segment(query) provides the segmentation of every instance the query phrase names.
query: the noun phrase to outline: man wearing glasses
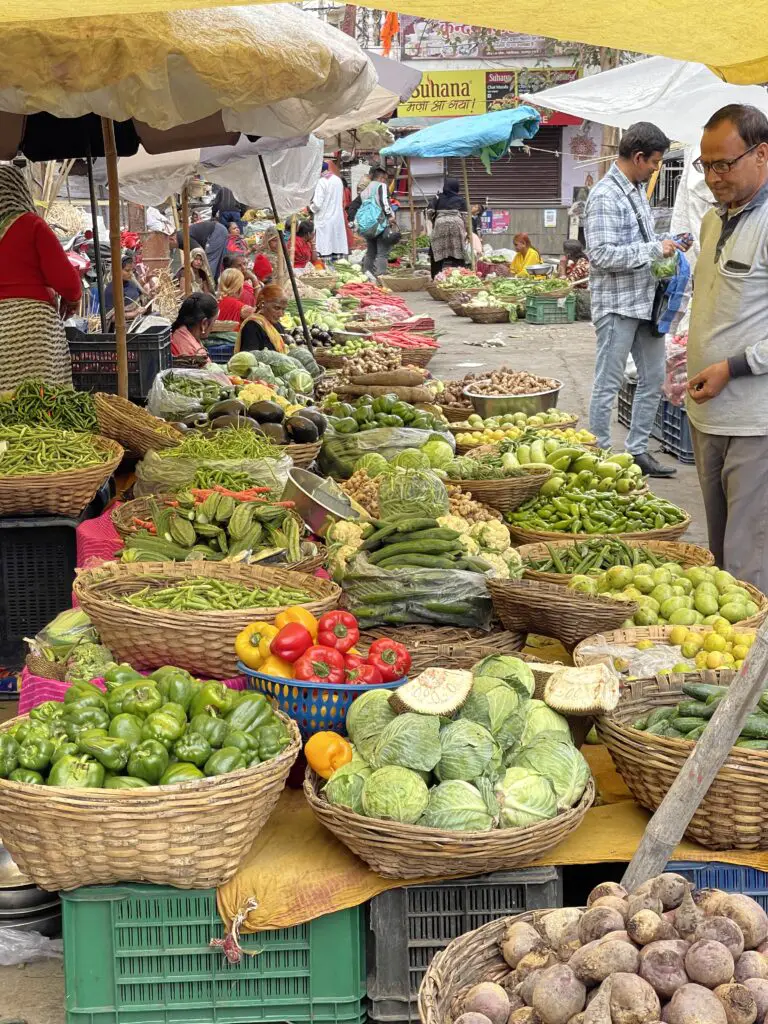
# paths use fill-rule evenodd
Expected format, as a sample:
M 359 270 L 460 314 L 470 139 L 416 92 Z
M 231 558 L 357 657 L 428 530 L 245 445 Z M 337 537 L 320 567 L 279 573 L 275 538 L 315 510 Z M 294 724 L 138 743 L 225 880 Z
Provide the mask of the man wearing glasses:
M 720 566 L 764 591 L 768 584 L 768 382 L 768 300 L 768 118 L 756 107 L 732 104 L 717 111 L 704 126 L 700 159 L 695 162 L 719 205 L 702 218 L 701 250 L 695 273 L 688 346 L 688 412 L 699 479 L 705 504 L 710 548 Z

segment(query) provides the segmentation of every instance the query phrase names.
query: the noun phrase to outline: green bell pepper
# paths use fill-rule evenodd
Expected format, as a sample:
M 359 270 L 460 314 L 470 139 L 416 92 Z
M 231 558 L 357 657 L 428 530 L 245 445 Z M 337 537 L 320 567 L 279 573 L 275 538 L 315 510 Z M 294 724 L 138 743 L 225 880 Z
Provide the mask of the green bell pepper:
M 359 426 L 353 416 L 346 416 L 337 420 L 333 425 L 336 433 L 347 435 L 357 433 Z
M 107 690 L 111 692 L 120 686 L 131 681 L 136 682 L 143 681 L 145 677 L 126 663 L 122 663 L 109 668 L 104 674 L 104 679 Z
M 186 725 L 186 719 L 182 725 L 175 713 L 159 710 L 149 715 L 143 725 L 142 733 L 144 740 L 155 740 L 161 742 L 168 750 L 183 735 Z
M 86 734 L 80 737 L 78 741 L 79 753 L 89 755 L 94 758 L 107 769 L 113 772 L 122 771 L 127 765 L 131 749 L 127 741 L 117 737 Z
M 202 684 L 191 700 L 188 713 L 191 718 L 210 710 L 223 717 L 234 707 L 236 694 L 221 682 L 209 681 Z
M 113 718 L 109 727 L 109 736 L 115 738 L 119 738 L 127 742 L 131 750 L 135 749 L 142 741 L 143 721 L 137 716 L 126 713 L 122 713 Z
M 200 780 L 205 778 L 204 773 L 192 763 L 184 762 L 179 762 L 169 766 L 162 776 L 159 783 L 161 785 L 171 785 Z
M 110 723 L 109 714 L 101 708 L 88 705 L 82 707 L 76 703 L 68 706 L 63 718 L 67 736 L 71 741 L 76 741 L 82 731 L 94 728 L 107 730 Z
M 0 736 L 0 778 L 8 778 L 11 773 L 18 768 L 18 760 L 17 756 L 19 745 L 15 738 L 3 732 Z
M 64 706 L 61 702 L 55 701 L 47 701 L 29 710 L 29 718 L 33 721 L 50 722 L 61 718 L 64 711 Z
M 135 687 L 125 696 L 122 706 L 123 712 L 136 715 L 140 717 L 145 718 L 159 710 L 163 703 L 162 695 L 153 683 L 144 683 Z
M 105 777 L 105 770 L 100 763 L 84 755 L 78 756 L 65 756 L 60 758 L 53 764 L 48 777 L 48 785 L 70 788 L 102 788 Z
M 290 742 L 290 737 L 281 722 L 276 725 L 264 725 L 254 735 L 258 742 L 258 753 L 261 761 L 266 761 L 278 755 Z
M 246 759 L 238 748 L 228 746 L 214 752 L 206 762 L 203 769 L 206 776 L 214 776 L 229 773 L 246 767 L 247 763 Z
M 150 784 L 144 780 L 136 777 L 113 775 L 105 780 L 104 788 L 108 789 L 123 790 L 149 788 Z
M 230 729 L 226 736 L 224 746 L 237 748 L 248 758 L 258 751 L 258 742 L 255 737 L 239 729 Z
M 41 773 L 37 771 L 23 768 L 18 768 L 10 773 L 9 778 L 10 781 L 34 785 L 45 785 L 44 779 Z
M 185 710 L 182 705 L 174 702 L 168 702 L 163 704 L 159 710 L 159 714 L 168 714 L 173 716 L 178 721 L 180 725 L 186 728 L 187 722 L 187 718 Z
M 44 771 L 50 764 L 55 747 L 54 743 L 48 739 L 28 739 L 19 746 L 17 756 L 20 768 L 38 772 Z
M 144 684 L 143 678 L 140 682 L 135 680 L 131 682 L 127 682 L 118 686 L 108 694 L 108 709 L 110 716 L 114 717 L 125 712 L 123 705 L 126 698 L 136 687 Z
M 129 776 L 142 779 L 152 785 L 157 785 L 159 781 L 169 764 L 169 756 L 166 747 L 154 739 L 149 739 L 143 741 L 131 754 L 128 761 L 127 770 Z
M 220 748 L 224 743 L 229 727 L 227 721 L 205 713 L 201 713 L 193 717 L 189 725 L 189 731 L 202 735 L 208 742 L 212 748 Z
M 396 401 L 390 410 L 391 414 L 396 415 L 402 419 L 405 422 L 413 419 L 413 408 L 406 403 L 401 401 Z
M 58 743 L 51 757 L 51 763 L 53 764 L 62 757 L 67 756 L 74 756 L 78 754 L 78 745 L 71 741 L 65 740 Z
M 229 728 L 246 731 L 252 731 L 264 724 L 271 715 L 271 706 L 263 694 L 252 691 L 246 691 L 241 697 L 233 709 L 227 713 L 226 718 Z
M 169 666 L 165 666 L 152 673 L 149 677 L 155 684 L 166 702 L 179 703 L 187 711 L 192 698 L 197 691 L 200 684 L 185 670 Z
M 372 404 L 373 412 L 379 414 L 383 413 L 386 414 L 391 413 L 392 409 L 399 401 L 397 394 L 385 394 L 385 395 L 375 398 Z
M 89 683 L 79 683 L 72 686 L 67 690 L 64 700 L 65 709 L 72 704 L 76 704 L 79 706 L 91 706 L 107 710 L 107 699 L 104 693 L 98 688 Z
M 173 751 L 179 762 L 188 762 L 200 768 L 212 754 L 212 747 L 205 737 L 199 733 L 188 731 L 175 743 Z

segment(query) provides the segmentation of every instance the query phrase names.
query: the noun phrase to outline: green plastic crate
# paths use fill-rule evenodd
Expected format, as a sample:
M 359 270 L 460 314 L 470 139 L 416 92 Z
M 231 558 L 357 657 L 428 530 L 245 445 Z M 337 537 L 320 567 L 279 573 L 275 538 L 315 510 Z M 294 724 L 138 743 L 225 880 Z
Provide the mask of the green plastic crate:
M 572 293 L 562 298 L 554 298 L 543 296 L 529 296 L 526 300 L 526 322 L 534 324 L 558 324 L 575 322 L 576 308 L 576 296 Z
M 224 929 L 216 907 L 216 890 L 181 890 L 170 887 L 128 884 L 120 886 L 88 887 L 61 893 L 67 1024 L 260 1024 L 264 1022 L 321 1022 L 331 1024 L 364 1024 L 365 962 L 364 907 L 343 910 L 291 928 L 245 935 L 241 939 L 242 949 L 259 955 L 245 956 L 238 965 L 228 964 L 220 948 L 209 948 L 210 938 L 223 936 Z

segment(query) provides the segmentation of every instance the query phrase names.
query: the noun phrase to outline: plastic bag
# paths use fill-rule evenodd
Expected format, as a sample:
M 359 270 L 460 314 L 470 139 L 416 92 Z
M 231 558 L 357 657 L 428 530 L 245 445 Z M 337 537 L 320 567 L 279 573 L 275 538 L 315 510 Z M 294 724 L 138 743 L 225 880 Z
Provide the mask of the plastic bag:
M 584 664 L 593 664 L 606 663 L 620 670 L 623 674 L 640 678 L 651 677 L 666 669 L 670 669 L 679 664 L 688 664 L 693 672 L 696 667 L 693 659 L 684 658 L 679 647 L 662 644 L 640 651 L 634 645 L 598 643 L 587 646 L 580 646 L 579 652 Z
M 142 461 L 137 464 L 134 491 L 136 498 L 151 495 L 168 495 L 191 485 L 198 469 L 220 470 L 235 473 L 248 473 L 254 486 L 268 486 L 277 494 L 281 494 L 288 479 L 288 473 L 292 465 L 292 459 L 287 455 L 277 459 L 231 460 L 202 460 L 175 458 L 163 459 L 155 451 L 149 451 Z
M 666 339 L 666 374 L 663 386 L 663 392 L 666 398 L 673 404 L 677 406 L 683 405 L 687 391 L 687 344 L 688 336 L 685 334 Z
M 484 574 L 458 570 L 409 568 L 386 570 L 369 563 L 365 556 L 359 554 L 351 563 L 342 583 L 344 605 L 359 619 L 361 628 L 423 624 L 434 626 L 452 626 L 466 629 L 477 628 L 489 630 L 492 616 L 492 605 Z
M 175 377 L 180 377 L 198 381 L 209 381 L 231 390 L 231 384 L 226 374 L 204 369 L 174 369 L 160 372 L 154 379 L 147 397 L 147 408 L 150 413 L 161 418 L 173 421 L 203 411 L 203 403 L 198 399 L 168 390 L 165 384 L 165 378 L 171 374 Z
M 16 929 L 5 929 L 0 926 L 0 965 L 5 967 L 18 966 L 38 960 L 50 958 L 61 958 L 63 954 L 63 942 L 60 938 L 54 940 L 34 931 L 24 931 Z
M 318 461 L 321 472 L 330 475 L 336 479 L 348 479 L 353 473 L 355 464 L 360 457 L 373 452 L 377 452 L 390 462 L 401 451 L 407 448 L 419 449 L 433 437 L 447 440 L 455 452 L 455 437 L 450 433 L 403 427 L 382 427 L 350 434 L 338 434 L 330 426 L 326 432 Z
M 654 278 L 661 280 L 669 279 L 675 276 L 677 272 L 677 251 L 671 255 L 654 261 L 651 265 L 651 272 Z
M 33 652 L 47 650 L 57 659 L 64 660 L 78 644 L 84 642 L 99 643 L 99 635 L 87 614 L 80 609 L 69 609 L 60 613 L 39 632 L 31 643 Z

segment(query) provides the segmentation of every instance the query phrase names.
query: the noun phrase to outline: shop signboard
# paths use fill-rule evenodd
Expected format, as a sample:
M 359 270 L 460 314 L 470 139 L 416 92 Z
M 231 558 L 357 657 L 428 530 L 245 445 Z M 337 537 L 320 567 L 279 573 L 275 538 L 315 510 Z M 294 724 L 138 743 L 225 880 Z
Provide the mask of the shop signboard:
M 515 57 L 520 58 L 572 55 L 577 51 L 576 45 L 539 36 L 444 22 L 425 20 L 418 17 L 401 15 L 401 59 L 405 60 Z

